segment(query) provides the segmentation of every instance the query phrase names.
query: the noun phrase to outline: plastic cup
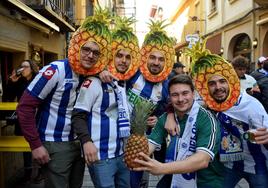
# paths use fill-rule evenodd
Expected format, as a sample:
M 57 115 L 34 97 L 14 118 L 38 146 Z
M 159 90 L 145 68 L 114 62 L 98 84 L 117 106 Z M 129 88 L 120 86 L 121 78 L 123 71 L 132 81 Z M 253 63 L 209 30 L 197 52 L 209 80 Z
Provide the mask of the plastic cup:
M 255 136 L 255 132 L 258 130 L 255 129 L 251 129 L 247 131 L 243 134 L 243 138 L 246 140 L 247 140 L 252 143 L 256 144 Z

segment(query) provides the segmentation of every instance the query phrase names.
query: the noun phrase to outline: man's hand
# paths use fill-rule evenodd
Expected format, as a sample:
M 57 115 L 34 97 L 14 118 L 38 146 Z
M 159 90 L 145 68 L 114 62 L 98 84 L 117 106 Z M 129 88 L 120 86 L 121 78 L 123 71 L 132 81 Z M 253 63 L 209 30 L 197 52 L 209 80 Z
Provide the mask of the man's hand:
M 156 124 L 158 120 L 159 119 L 155 116 L 150 116 L 147 120 L 147 124 L 148 126 L 153 128 Z
M 105 83 L 109 83 L 113 81 L 114 80 L 119 80 L 119 79 L 112 75 L 109 71 L 106 70 L 102 71 L 100 74 L 99 72 L 99 77 L 101 80 L 101 81 Z
M 136 158 L 135 161 L 137 163 L 143 166 L 141 167 L 135 168 L 132 170 L 137 171 L 148 171 L 152 174 L 154 175 L 158 175 L 163 174 L 163 171 L 161 170 L 165 169 L 163 167 L 163 163 L 161 163 L 153 159 L 152 159 L 147 155 L 142 152 L 138 154 L 142 157 L 144 158 L 141 160 Z
M 173 136 L 178 135 L 179 135 L 180 131 L 180 130 L 174 118 L 174 113 L 168 113 L 167 118 L 165 124 L 165 128 L 167 132 Z
M 255 140 L 257 144 L 268 144 L 268 133 L 267 129 L 263 127 L 264 128 L 258 128 L 256 132 L 254 133 L 255 137 Z
M 97 151 L 97 149 L 95 145 L 90 141 L 89 141 L 85 143 L 84 142 L 83 147 L 85 160 L 87 165 L 89 165 L 94 162 L 98 160 Z
M 33 150 L 32 151 L 32 156 L 33 160 L 37 161 L 40 165 L 43 165 L 49 162 L 49 160 L 51 160 L 49 155 L 48 152 L 44 146 L 41 146 Z

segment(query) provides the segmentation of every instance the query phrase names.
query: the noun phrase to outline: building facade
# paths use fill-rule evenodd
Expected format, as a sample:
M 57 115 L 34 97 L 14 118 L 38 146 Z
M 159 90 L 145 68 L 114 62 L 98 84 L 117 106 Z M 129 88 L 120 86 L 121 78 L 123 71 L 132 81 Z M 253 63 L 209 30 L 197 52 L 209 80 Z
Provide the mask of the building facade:
M 41 67 L 46 64 L 54 60 L 59 59 L 66 58 L 67 50 L 67 45 L 69 37 L 69 32 L 75 31 L 73 20 L 74 11 L 73 10 L 74 1 L 70 0 L 60 1 L 61 0 L 56 1 L 42 0 L 38 1 L 24 0 L 6 0 L 0 2 L 0 59 L 2 82 L 4 89 L 9 76 L 14 68 L 18 67 L 24 59 L 31 59 L 36 61 Z
M 250 71 L 254 70 L 256 66 L 256 62 L 258 58 L 263 55 L 266 56 L 268 55 L 268 48 L 267 44 L 268 36 L 268 1 L 248 0 L 230 0 L 226 1 L 214 0 L 206 0 L 206 11 L 207 9 L 206 18 L 206 32 L 205 34 L 208 38 L 208 42 L 207 47 L 213 52 L 218 54 L 222 54 L 227 60 L 231 60 L 238 55 L 242 55 L 248 58 L 251 62 Z

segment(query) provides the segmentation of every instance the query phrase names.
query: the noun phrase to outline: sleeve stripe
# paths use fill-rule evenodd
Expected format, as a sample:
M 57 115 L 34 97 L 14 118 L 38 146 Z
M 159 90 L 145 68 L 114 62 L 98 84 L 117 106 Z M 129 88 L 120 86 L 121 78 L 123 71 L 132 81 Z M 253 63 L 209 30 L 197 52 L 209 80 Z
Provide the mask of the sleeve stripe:
M 213 160 L 215 155 L 214 154 L 214 153 L 206 148 L 202 147 L 199 147 L 195 149 L 198 151 L 202 151 L 207 153 L 211 158 L 211 160 Z
M 217 123 L 214 117 L 211 113 L 212 112 L 210 112 L 206 110 L 202 107 L 201 108 L 203 111 L 204 112 L 206 113 L 208 118 L 210 119 L 211 129 L 211 133 L 212 133 L 209 139 L 209 142 L 207 148 L 208 149 L 212 151 L 213 151 L 214 148 L 216 143 L 216 137 Z

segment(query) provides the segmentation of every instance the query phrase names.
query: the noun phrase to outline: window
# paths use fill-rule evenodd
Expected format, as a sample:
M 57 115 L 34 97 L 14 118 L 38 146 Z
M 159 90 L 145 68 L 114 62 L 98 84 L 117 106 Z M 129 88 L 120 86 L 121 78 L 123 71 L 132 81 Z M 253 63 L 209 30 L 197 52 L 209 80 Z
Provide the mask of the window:
M 211 0 L 210 3 L 210 14 L 216 11 L 217 9 L 217 5 L 216 0 Z
M 246 34 L 241 34 L 236 40 L 235 42 L 233 54 L 234 54 L 234 57 L 240 55 L 241 55 L 248 58 L 249 59 L 251 59 L 251 42 L 249 36 Z

